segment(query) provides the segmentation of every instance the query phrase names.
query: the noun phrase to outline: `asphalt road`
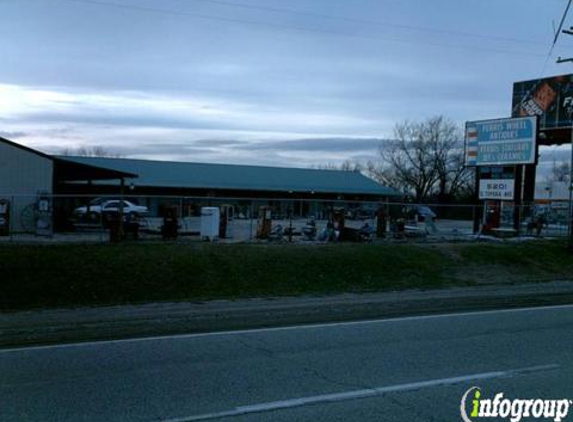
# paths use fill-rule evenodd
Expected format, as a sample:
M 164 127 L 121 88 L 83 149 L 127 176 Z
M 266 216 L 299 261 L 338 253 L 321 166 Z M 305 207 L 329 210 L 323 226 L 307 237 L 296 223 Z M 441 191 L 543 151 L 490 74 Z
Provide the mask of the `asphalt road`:
M 573 306 L 458 314 L 220 333 L 0 350 L 0 421 L 143 421 L 179 422 L 197 420 L 280 421 L 460 421 L 460 402 L 464 392 L 474 385 L 481 388 L 483 398 L 491 398 L 500 391 L 510 398 L 573 399 Z

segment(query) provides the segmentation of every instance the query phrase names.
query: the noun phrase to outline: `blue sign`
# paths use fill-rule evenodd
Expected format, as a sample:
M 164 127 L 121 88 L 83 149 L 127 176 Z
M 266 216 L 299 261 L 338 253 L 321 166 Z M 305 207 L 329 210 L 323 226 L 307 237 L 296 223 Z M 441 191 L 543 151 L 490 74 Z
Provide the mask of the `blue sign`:
M 465 160 L 467 166 L 489 166 L 510 165 L 531 164 L 536 162 L 537 117 L 524 117 L 481 121 L 467 122 L 465 134 L 466 143 Z

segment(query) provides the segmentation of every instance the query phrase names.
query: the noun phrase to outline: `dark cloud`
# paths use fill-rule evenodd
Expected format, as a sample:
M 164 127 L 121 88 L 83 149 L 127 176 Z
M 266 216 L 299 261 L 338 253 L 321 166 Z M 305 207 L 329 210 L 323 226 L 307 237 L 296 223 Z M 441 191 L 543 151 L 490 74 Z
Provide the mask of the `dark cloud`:
M 22 138 L 26 137 L 30 135 L 28 132 L 20 131 L 0 131 L 0 137 L 2 137 L 11 140 Z
M 146 143 L 139 145 L 120 147 L 126 155 L 156 154 L 183 154 L 191 152 L 210 152 L 221 150 L 230 152 L 237 151 L 267 151 L 282 152 L 335 153 L 347 153 L 358 154 L 376 150 L 385 140 L 378 138 L 318 138 L 298 139 L 275 141 L 258 141 L 254 142 L 235 140 L 202 139 L 178 143 L 168 142 Z
M 376 150 L 386 140 L 379 138 L 350 138 L 320 138 L 298 139 L 279 141 L 260 142 L 248 144 L 248 148 L 254 150 L 279 150 L 290 151 L 294 150 L 298 151 L 319 152 L 351 152 L 371 150 Z
M 264 155 L 255 153 L 258 162 L 263 159 L 268 162 L 279 164 L 290 159 L 284 157 L 295 155 L 305 157 L 310 162 L 320 161 L 320 156 L 340 157 L 340 160 L 349 159 L 359 161 L 367 161 L 375 158 L 377 149 L 384 139 L 378 138 L 322 138 L 318 139 L 308 138 L 263 142 L 259 141 L 255 142 L 236 140 L 204 139 L 176 142 L 159 139 L 154 142 L 126 142 L 122 145 L 103 143 L 97 145 L 112 153 L 127 157 L 156 157 L 162 159 L 176 157 L 181 160 L 190 159 L 195 160 L 200 157 L 208 161 L 213 159 L 219 160 L 223 157 L 229 158 L 230 162 L 235 158 L 254 162 L 251 151 L 264 151 Z M 44 150 L 51 153 L 61 153 L 63 147 L 54 144 L 44 146 Z M 96 144 L 82 145 L 88 147 Z
M 242 146 L 246 143 L 245 141 L 233 140 L 227 139 L 229 140 L 217 139 L 200 139 L 192 141 L 193 147 L 211 147 L 209 148 L 218 147 L 238 147 Z M 182 144 L 172 144 L 174 147 Z M 187 147 L 191 147 L 188 144 Z
M 140 114 L 122 113 L 114 114 L 102 109 L 100 112 L 87 110 L 77 114 L 64 111 L 46 111 L 31 113 L 11 120 L 16 123 L 37 124 L 35 125 L 57 122 L 70 125 L 77 125 L 120 126 L 140 128 L 148 127 L 172 129 L 218 129 L 222 128 L 221 123 L 210 121 L 196 117 L 190 116 L 182 118 L 158 115 L 153 115 L 150 113 Z M 225 125 L 227 129 L 239 129 L 242 127 L 238 124 L 230 123 Z
M 366 139 L 356 138 L 324 138 L 320 139 L 298 139 L 261 142 L 252 142 L 236 140 L 202 139 L 179 142 L 166 142 L 160 139 L 153 143 L 145 142 L 136 144 L 112 145 L 100 145 L 106 148 L 126 156 L 148 155 L 152 154 L 165 155 L 187 154 L 195 152 L 207 153 L 219 150 L 230 151 L 236 150 L 249 151 L 255 151 L 260 150 L 280 152 L 317 152 L 340 153 L 364 153 L 368 151 L 375 151 L 385 140 L 377 138 Z

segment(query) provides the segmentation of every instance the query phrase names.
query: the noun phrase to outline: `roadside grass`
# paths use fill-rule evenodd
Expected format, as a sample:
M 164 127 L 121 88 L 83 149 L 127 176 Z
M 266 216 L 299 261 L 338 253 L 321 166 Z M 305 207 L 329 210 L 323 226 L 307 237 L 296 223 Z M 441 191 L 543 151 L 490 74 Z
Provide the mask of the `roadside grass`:
M 118 245 L 0 245 L 0 309 L 5 310 L 138 303 L 156 301 L 193 301 L 291 295 L 309 295 L 422 288 L 426 289 L 455 285 L 477 284 L 475 278 L 465 277 L 464 268 L 492 269 L 491 276 L 495 276 L 495 269 L 505 269 L 527 281 L 532 279 L 573 278 L 573 261 L 563 242 L 531 242 L 522 244 L 460 244 L 429 247 L 422 245 L 400 244 L 275 245 L 253 244 L 145 244 L 129 243 Z
M 463 260 L 474 266 L 490 266 L 494 272 L 496 268 L 509 270 L 517 276 L 526 279 L 546 279 L 557 278 L 573 280 L 573 254 L 567 250 L 565 240 L 554 241 L 543 241 L 525 242 L 517 244 L 483 244 L 473 244 L 460 248 L 460 254 Z

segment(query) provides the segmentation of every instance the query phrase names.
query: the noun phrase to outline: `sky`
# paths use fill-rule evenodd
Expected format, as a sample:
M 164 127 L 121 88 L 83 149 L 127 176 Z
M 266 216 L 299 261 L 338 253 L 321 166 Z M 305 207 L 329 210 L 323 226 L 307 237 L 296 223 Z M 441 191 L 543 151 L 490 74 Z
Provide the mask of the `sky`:
M 573 56 L 573 37 L 562 36 L 549 56 L 554 33 L 565 8 L 567 0 L 237 0 L 0 0 L 0 135 L 51 154 L 82 146 L 100 146 L 126 157 L 189 161 L 305 167 L 348 160 L 375 160 L 379 145 L 392 137 L 395 124 L 407 120 L 418 121 L 442 114 L 460 125 L 466 121 L 510 116 L 512 82 L 573 72 L 572 64 L 554 64 L 557 56 Z M 566 148 L 549 148 L 542 151 L 542 167 L 567 158 Z M 573 26 L 573 11 L 564 26 Z

